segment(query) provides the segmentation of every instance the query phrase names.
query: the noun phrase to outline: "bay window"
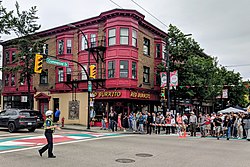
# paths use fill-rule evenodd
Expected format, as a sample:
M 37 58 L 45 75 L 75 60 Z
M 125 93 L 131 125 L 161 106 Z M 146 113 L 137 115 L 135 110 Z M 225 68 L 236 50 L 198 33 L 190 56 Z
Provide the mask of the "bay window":
M 91 36 L 90 42 L 91 40 L 91 47 L 96 47 L 96 34 L 91 34 L 91 35 L 90 38 Z
M 69 39 L 67 41 L 67 54 L 71 54 L 72 52 L 72 41 L 73 40 Z
M 109 61 L 108 64 L 108 78 L 114 78 L 115 76 L 115 61 Z
M 108 32 L 108 45 L 111 46 L 116 44 L 116 29 L 114 28 L 115 29 L 110 29 Z
M 82 35 L 81 44 L 81 50 L 84 50 L 88 48 L 88 43 L 86 39 L 89 37 L 87 35 L 83 36 L 85 35 Z
M 132 46 L 137 47 L 137 31 L 136 30 L 132 30 Z
M 136 79 L 137 77 L 137 71 L 136 66 L 136 62 L 132 62 L 132 79 Z
M 120 62 L 120 78 L 128 78 L 128 61 L 122 60 Z
M 64 53 L 64 41 L 63 40 L 59 40 L 58 43 L 58 53 L 59 55 Z
M 129 29 L 127 28 L 121 28 L 120 31 L 120 44 L 123 45 L 128 45 L 129 43 Z

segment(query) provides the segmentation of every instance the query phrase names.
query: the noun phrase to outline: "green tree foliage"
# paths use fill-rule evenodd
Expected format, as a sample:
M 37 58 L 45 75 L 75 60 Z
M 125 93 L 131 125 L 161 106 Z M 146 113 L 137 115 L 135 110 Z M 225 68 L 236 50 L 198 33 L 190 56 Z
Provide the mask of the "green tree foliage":
M 170 71 L 178 70 L 179 84 L 178 90 L 175 93 L 176 96 L 182 98 L 197 99 L 201 101 L 208 100 L 216 101 L 216 97 L 221 94 L 223 89 L 227 88 L 225 85 L 235 85 L 229 87 L 229 100 L 232 105 L 240 104 L 241 105 L 245 104 L 244 95 L 246 93 L 239 73 L 235 73 L 232 71 L 227 71 L 225 67 L 219 67 L 217 59 L 207 55 L 203 51 L 203 50 L 197 42 L 180 31 L 176 26 L 170 25 L 168 32 L 168 39 L 169 46 L 166 48 L 168 51 L 170 63 Z M 164 71 L 164 65 L 160 64 L 158 67 L 159 70 Z
M 10 21 L 11 25 L 10 29 L 15 32 L 15 33 L 18 37 L 18 38 L 8 41 L 7 47 L 8 46 L 17 47 L 18 51 L 16 58 L 17 66 L 8 67 L 8 65 L 4 70 L 5 72 L 18 73 L 19 73 L 20 78 L 19 79 L 19 83 L 26 81 L 27 81 L 28 91 L 28 100 L 31 102 L 31 96 L 30 92 L 31 80 L 32 76 L 34 73 L 34 61 L 35 55 L 36 53 L 40 53 L 43 51 L 41 50 L 43 45 L 46 40 L 42 40 L 38 38 L 35 34 L 36 31 L 40 29 L 41 26 L 36 23 L 38 18 L 36 15 L 37 9 L 36 11 L 36 7 L 32 7 L 27 11 L 20 11 L 20 7 L 18 3 L 16 2 L 15 8 L 16 7 L 15 13 L 14 11 L 6 12 L 6 8 L 4 13 L 10 14 L 10 16 L 6 16 L 6 18 L 11 18 L 10 20 L 6 19 L 5 20 L 6 22 Z M 32 108 L 32 104 L 30 103 L 30 108 Z M 10 24 L 5 24 L 8 25 Z

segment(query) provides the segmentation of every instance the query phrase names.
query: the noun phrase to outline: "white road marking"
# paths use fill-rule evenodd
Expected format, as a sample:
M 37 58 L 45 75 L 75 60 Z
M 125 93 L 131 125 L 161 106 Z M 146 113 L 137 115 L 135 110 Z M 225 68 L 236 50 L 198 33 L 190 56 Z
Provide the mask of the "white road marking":
M 60 143 L 56 143 L 53 145 L 61 145 L 74 143 L 83 142 L 91 141 L 95 140 L 106 139 L 114 138 L 123 137 L 132 136 L 136 136 L 134 135 L 122 135 L 118 136 L 110 136 L 98 138 L 94 138 L 79 140 L 69 141 Z M 36 146 L 32 147 L 24 148 L 12 150 L 1 151 L 3 152 L 0 151 L 0 154 L 4 154 L 9 153 L 22 151 L 29 150 L 37 148 L 41 148 L 41 146 Z

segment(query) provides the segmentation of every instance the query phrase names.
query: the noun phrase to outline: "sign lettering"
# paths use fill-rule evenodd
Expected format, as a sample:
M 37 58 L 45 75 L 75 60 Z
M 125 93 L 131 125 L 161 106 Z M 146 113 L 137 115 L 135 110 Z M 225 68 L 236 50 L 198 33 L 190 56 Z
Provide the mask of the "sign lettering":
M 130 97 L 135 98 L 146 99 L 150 99 L 150 94 L 146 93 L 135 92 L 131 92 L 130 95 Z

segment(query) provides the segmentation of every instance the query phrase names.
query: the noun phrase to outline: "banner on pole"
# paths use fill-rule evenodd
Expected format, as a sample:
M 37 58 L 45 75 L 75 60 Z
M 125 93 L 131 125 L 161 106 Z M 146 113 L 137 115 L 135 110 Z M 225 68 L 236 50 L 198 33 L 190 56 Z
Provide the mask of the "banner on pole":
M 161 82 L 161 86 L 160 87 L 162 88 L 167 86 L 167 73 L 165 72 L 160 72 Z
M 177 71 L 170 72 L 170 87 L 174 87 L 178 86 L 178 71 L 176 70 Z

